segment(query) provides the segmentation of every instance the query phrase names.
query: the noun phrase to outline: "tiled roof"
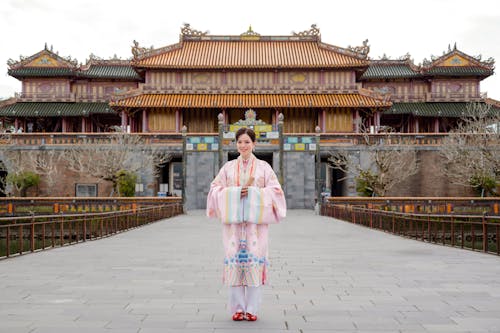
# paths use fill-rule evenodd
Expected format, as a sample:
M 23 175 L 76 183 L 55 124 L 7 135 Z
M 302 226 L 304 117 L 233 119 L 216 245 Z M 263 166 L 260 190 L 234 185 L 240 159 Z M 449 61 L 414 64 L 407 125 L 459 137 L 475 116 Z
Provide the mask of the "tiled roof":
M 467 103 L 462 103 L 450 102 L 448 103 L 444 102 L 442 103 L 395 103 L 388 110 L 384 111 L 384 114 L 410 114 L 415 116 L 424 117 L 460 117 L 464 116 L 467 111 Z
M 351 51 L 315 41 L 281 41 L 277 40 L 253 41 L 227 41 L 211 40 L 209 41 L 186 41 L 165 49 L 164 51 L 158 50 L 135 61 L 133 65 L 143 68 L 207 69 L 211 68 L 224 69 L 269 68 L 330 68 L 363 67 L 368 66 L 368 61 L 355 56 Z
M 93 65 L 87 70 L 83 70 L 77 74 L 78 76 L 84 78 L 105 78 L 120 79 L 137 80 L 141 79 L 138 73 L 134 70 L 132 66 L 124 66 L 102 65 Z
M 83 116 L 95 114 L 116 114 L 107 103 L 63 103 L 41 102 L 18 102 L 18 103 L 10 105 L 0 109 L 0 116 L 15 117 L 47 117 L 70 116 Z
M 22 67 L 17 69 L 9 69 L 8 74 L 12 76 L 17 78 L 30 77 L 67 77 L 74 76 L 75 72 L 71 68 L 63 67 Z
M 361 77 L 361 80 L 366 79 L 396 78 L 412 78 L 419 77 L 422 75 L 417 71 L 413 70 L 410 66 L 403 64 L 393 64 L 389 65 L 381 64 L 371 64 Z
M 493 74 L 493 70 L 481 67 L 465 66 L 438 66 L 428 69 L 423 73 L 433 75 L 454 76 L 489 76 Z
M 357 94 L 145 94 L 116 101 L 110 103 L 111 106 L 122 107 L 180 107 L 203 108 L 219 108 L 223 107 L 232 108 L 286 107 L 378 107 L 391 106 L 390 102 L 385 102 L 381 100 L 374 98 Z

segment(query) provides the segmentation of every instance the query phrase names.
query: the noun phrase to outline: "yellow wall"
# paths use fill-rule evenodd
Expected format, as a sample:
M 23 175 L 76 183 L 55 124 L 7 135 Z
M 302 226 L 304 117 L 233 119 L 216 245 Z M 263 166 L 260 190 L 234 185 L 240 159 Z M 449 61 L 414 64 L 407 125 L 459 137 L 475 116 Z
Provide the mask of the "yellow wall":
M 326 110 L 325 123 L 325 132 L 352 132 L 353 128 L 352 126 L 353 122 L 352 115 L 352 111 L 349 109 L 341 109 L 338 108 L 334 109 L 330 109 Z
M 175 110 L 169 109 L 152 109 L 148 114 L 148 118 L 149 130 L 154 132 L 155 131 L 175 132 L 176 126 Z

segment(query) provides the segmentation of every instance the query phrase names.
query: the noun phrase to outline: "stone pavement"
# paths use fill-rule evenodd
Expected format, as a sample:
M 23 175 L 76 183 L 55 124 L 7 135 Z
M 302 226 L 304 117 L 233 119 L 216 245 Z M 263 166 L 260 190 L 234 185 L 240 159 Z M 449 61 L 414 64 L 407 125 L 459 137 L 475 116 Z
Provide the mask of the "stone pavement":
M 500 257 L 413 241 L 328 218 L 313 215 L 313 211 L 295 210 L 282 224 L 270 226 L 270 286 L 265 287 L 261 314 L 258 322 L 232 322 L 225 308 L 227 293 L 221 282 L 222 247 L 220 226 L 216 221 L 205 218 L 202 211 L 195 211 L 105 239 L 36 253 L 0 261 L 0 333 L 32 333 L 87 332 L 98 333 L 241 332 L 356 332 L 360 333 L 427 332 L 453 333 L 468 332 L 500 332 Z

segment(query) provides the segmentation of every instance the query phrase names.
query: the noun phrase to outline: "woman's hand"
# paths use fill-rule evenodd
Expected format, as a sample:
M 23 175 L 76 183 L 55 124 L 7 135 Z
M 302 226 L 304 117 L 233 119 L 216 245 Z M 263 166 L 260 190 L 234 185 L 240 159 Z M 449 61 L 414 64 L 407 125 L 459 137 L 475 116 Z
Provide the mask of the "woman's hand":
M 242 187 L 241 194 L 241 198 L 243 198 L 247 196 L 248 194 L 248 187 L 246 186 L 244 187 Z

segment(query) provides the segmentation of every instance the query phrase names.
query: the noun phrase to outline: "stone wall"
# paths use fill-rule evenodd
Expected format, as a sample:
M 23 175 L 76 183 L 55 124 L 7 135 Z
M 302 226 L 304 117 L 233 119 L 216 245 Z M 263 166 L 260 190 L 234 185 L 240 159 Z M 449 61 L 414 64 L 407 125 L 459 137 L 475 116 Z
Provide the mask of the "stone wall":
M 291 209 L 313 209 L 315 202 L 315 155 L 307 152 L 284 152 L 284 165 L 285 181 L 284 190 L 286 197 L 287 207 Z
M 192 209 L 206 209 L 206 204 L 207 196 L 210 188 L 210 184 L 217 174 L 219 169 L 218 164 L 218 152 L 192 152 L 187 154 L 186 165 L 186 205 L 185 207 L 187 210 Z

